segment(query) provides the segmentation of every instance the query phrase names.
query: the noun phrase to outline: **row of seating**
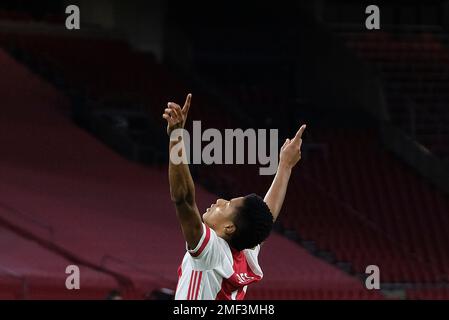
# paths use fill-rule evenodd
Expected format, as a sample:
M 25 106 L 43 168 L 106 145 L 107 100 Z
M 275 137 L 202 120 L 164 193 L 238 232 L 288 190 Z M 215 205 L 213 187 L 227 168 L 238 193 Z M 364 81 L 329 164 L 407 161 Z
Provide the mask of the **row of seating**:
M 166 166 L 143 167 L 122 158 L 71 122 L 67 112 L 67 98 L 47 82 L 0 50 L 0 93 L 3 111 L 0 121 L 0 147 L 2 151 L 0 162 L 0 204 L 0 297 L 38 299 L 104 299 L 116 289 L 124 299 L 148 297 L 150 293 L 163 288 L 175 289 L 177 280 L 176 271 L 185 253 L 185 246 L 170 198 Z M 367 291 L 359 280 L 318 259 L 296 244 L 274 233 L 264 245 L 260 258 L 264 273 L 264 281 L 247 291 L 255 298 L 360 298 L 384 298 L 380 293 Z M 82 291 L 70 291 L 65 288 L 65 268 L 70 264 L 80 265 Z M 197 184 L 196 197 L 199 209 L 205 210 L 217 197 Z M 5 269 L 16 271 L 18 277 L 2 277 Z M 217 118 L 222 125 L 226 122 Z
M 437 155 L 444 158 L 449 157 L 449 132 L 443 129 L 449 127 L 449 108 L 447 108 L 449 87 L 447 80 L 449 72 L 449 51 L 442 39 L 441 34 L 424 33 L 411 35 L 407 34 L 395 34 L 384 32 L 369 33 L 341 33 L 349 48 L 350 48 L 362 59 L 375 65 L 383 78 L 387 101 L 392 121 L 407 133 L 414 137 Z M 426 132 L 434 133 L 433 135 L 424 137 L 417 127 L 424 127 Z
M 440 282 L 448 271 L 448 262 L 445 256 L 448 240 L 444 231 L 448 224 L 444 214 L 449 208 L 448 198 L 416 176 L 412 171 L 386 152 L 377 140 L 374 131 L 359 129 L 317 128 L 304 145 L 312 144 L 324 146 L 327 152 L 305 152 L 300 168 L 295 170 L 280 220 L 285 227 L 293 230 L 304 240 L 314 240 L 318 252 L 326 251 L 332 254 L 336 262 L 350 262 L 354 272 L 363 274 L 367 265 L 375 264 L 381 266 L 382 282 Z M 52 39 L 47 39 L 43 44 L 36 40 L 36 45 L 56 47 L 47 58 L 51 69 L 54 62 L 59 64 L 66 78 L 73 82 L 74 86 L 85 81 L 91 84 L 91 94 L 103 97 L 122 86 L 125 93 L 129 88 L 118 79 L 122 74 L 108 71 L 115 59 L 102 64 L 101 60 L 89 59 L 104 50 L 102 42 L 90 42 L 90 51 L 83 45 L 74 51 L 82 54 L 86 49 L 85 58 L 86 64 L 76 62 L 75 69 L 70 59 L 58 58 L 67 55 L 61 41 L 52 44 Z M 206 166 L 196 170 L 199 180 L 213 190 L 229 196 L 236 196 L 251 192 L 262 194 L 267 190 L 272 177 L 259 176 L 257 166 Z M 153 62 L 147 62 L 159 71 L 146 73 L 144 78 L 139 78 L 139 87 L 143 87 L 147 80 L 153 90 L 136 93 L 136 98 L 156 102 L 147 106 L 150 113 L 159 116 L 160 106 L 169 99 L 171 90 L 178 94 L 185 85 L 161 66 Z M 195 106 L 192 110 L 192 119 L 200 119 L 213 127 L 221 129 L 245 125 L 235 121 L 230 114 L 210 112 L 214 105 L 210 100 L 195 96 Z M 20 47 L 34 56 L 41 56 L 47 49 L 30 49 L 24 40 Z M 110 78 L 111 84 L 104 87 L 102 77 L 87 77 L 94 72 L 105 72 Z M 126 52 L 120 57 L 137 61 L 139 54 L 126 47 L 121 52 Z M 123 45 L 115 43 L 111 47 Z M 258 183 L 253 183 L 256 176 Z

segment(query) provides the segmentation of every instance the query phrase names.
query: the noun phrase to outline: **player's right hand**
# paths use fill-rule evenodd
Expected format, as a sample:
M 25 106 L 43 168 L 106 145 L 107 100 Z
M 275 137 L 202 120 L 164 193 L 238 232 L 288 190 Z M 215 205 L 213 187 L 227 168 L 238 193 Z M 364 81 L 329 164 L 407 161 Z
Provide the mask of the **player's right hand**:
M 186 100 L 182 109 L 178 104 L 172 102 L 168 102 L 163 114 L 162 117 L 167 120 L 167 134 L 170 136 L 173 130 L 181 128 L 184 128 L 191 102 L 192 94 L 189 93 L 186 98 Z

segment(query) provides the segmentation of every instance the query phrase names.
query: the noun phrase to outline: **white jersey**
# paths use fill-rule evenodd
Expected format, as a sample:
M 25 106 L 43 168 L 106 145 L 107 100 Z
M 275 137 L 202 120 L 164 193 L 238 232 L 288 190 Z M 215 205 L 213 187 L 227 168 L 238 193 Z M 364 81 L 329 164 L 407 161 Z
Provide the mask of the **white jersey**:
M 230 247 L 228 243 L 223 239 L 217 236 L 215 232 L 203 223 L 203 233 L 197 247 L 190 251 L 186 245 L 187 251 L 178 270 L 178 282 L 175 296 L 175 300 L 242 300 L 245 296 L 248 284 L 262 280 L 263 275 L 262 271 L 258 263 L 258 254 L 260 250 L 260 244 L 253 249 L 246 249 L 242 251 L 238 251 Z

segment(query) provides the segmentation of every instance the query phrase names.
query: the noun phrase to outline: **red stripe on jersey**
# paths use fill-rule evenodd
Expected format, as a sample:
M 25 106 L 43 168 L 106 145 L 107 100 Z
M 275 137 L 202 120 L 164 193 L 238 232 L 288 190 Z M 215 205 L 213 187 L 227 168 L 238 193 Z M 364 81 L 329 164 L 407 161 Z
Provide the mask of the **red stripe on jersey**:
M 195 293 L 196 291 L 195 295 L 194 300 L 197 300 L 199 292 L 201 280 L 202 278 L 202 272 L 199 272 L 199 279 L 198 279 L 196 288 Z
M 206 234 L 204 239 L 200 247 L 197 252 L 191 253 L 190 254 L 194 257 L 196 257 L 200 255 L 208 243 L 210 238 L 210 228 L 206 225 L 204 225 L 206 229 Z
M 194 278 L 192 284 L 192 289 L 190 297 L 189 301 L 190 300 L 194 300 L 195 294 L 196 284 L 198 280 L 198 271 L 194 271 Z
M 192 287 L 192 283 L 194 275 L 194 271 L 192 270 L 190 278 L 189 286 L 188 289 L 187 300 L 190 300 L 191 293 Z

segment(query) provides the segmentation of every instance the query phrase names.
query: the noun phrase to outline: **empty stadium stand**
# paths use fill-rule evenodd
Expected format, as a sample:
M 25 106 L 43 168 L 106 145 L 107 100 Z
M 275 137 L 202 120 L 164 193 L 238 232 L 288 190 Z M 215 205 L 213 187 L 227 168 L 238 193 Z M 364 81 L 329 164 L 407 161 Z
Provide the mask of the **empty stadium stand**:
M 448 197 L 437 190 L 386 151 L 378 140 L 375 128 L 361 124 L 356 128 L 321 126 L 319 119 L 315 119 L 304 147 L 304 159 L 291 184 L 281 219 L 283 230 L 298 234 L 300 243 L 313 243 L 313 253 L 336 265 L 349 264 L 351 273 L 364 275 L 366 266 L 372 264 L 380 265 L 382 272 L 382 282 L 393 284 L 438 284 L 447 281 L 449 263 L 445 254 L 448 241 L 445 231 L 449 223 L 446 217 L 449 207 Z M 22 116 L 53 123 L 53 127 L 39 127 L 39 132 L 45 139 L 24 149 L 21 144 L 5 140 L 4 144 L 15 147 L 9 163 L 22 163 L 25 171 L 16 173 L 9 181 L 35 180 L 29 170 L 49 170 L 52 185 L 58 190 L 58 201 L 52 198 L 42 202 L 53 209 L 70 200 L 73 206 L 80 200 L 64 198 L 82 186 L 86 218 L 93 213 L 102 222 L 112 213 L 122 231 L 94 226 L 85 227 L 90 233 L 82 238 L 91 239 L 101 256 L 93 251 L 88 260 L 124 273 L 134 282 L 153 288 L 163 284 L 153 284 L 151 274 L 164 274 L 168 287 L 173 286 L 174 280 L 164 267 L 155 268 L 149 259 L 139 258 L 123 251 L 129 244 L 121 244 L 122 251 L 109 252 L 106 244 L 100 245 L 94 234 L 101 230 L 105 241 L 113 243 L 118 233 L 123 241 L 125 232 L 159 232 L 163 220 L 158 220 L 158 225 L 152 227 L 147 212 L 151 208 L 148 194 L 155 198 L 168 196 L 161 186 L 166 185 L 164 168 L 143 169 L 119 158 L 84 132 L 69 126 L 67 101 L 61 96 L 46 98 L 47 112 L 10 110 L 10 116 L 23 122 L 22 129 L 5 123 L 4 130 L 18 130 L 15 135 L 23 141 L 36 139 L 36 126 L 22 120 Z M 149 56 L 137 53 L 120 41 L 94 41 L 87 39 L 78 39 L 66 47 L 61 39 L 49 37 L 42 41 L 41 37 L 16 39 L 3 34 L 2 42 L 20 56 L 22 61 L 29 62 L 35 72 L 42 72 L 54 81 L 69 82 L 61 86 L 64 91 L 78 90 L 96 102 L 90 107 L 102 109 L 112 106 L 124 109 L 137 109 L 145 111 L 157 122 L 161 106 L 174 96 L 182 100 L 187 85 Z M 258 176 L 257 168 L 224 166 L 220 168 L 210 167 L 193 168 L 197 178 L 206 188 L 227 197 L 253 192 L 264 193 L 272 178 Z M 380 297 L 357 289 L 323 291 L 321 286 L 325 281 L 317 280 L 317 290 L 293 288 L 282 290 L 276 285 L 249 293 L 249 297 L 260 298 L 278 297 L 291 298 L 361 298 Z M 236 122 L 232 115 L 208 112 L 213 103 L 197 94 L 191 118 L 200 119 L 209 126 L 222 129 L 248 125 Z M 128 204 L 139 224 L 133 225 L 124 218 Z M 52 150 L 58 150 L 54 157 L 65 156 L 58 163 L 48 162 L 47 155 Z M 48 238 L 49 229 L 30 225 L 43 237 Z M 164 257 L 173 265 L 182 253 L 179 246 L 177 255 Z M 134 61 L 128 65 L 115 69 L 116 60 Z M 205 208 L 214 197 L 206 192 L 202 203 Z M 16 103 L 17 93 L 10 86 L 10 103 Z M 176 226 L 176 220 L 172 219 L 162 224 L 165 229 Z M 311 258 L 308 253 L 298 248 L 303 262 Z M 243 97 L 243 104 L 262 100 L 256 95 L 247 100 Z M 119 90 L 128 97 L 124 103 L 114 93 Z M 75 217 L 80 208 L 74 207 L 65 210 Z M 170 205 L 167 201 L 157 211 L 166 212 Z M 141 197 L 142 201 L 121 202 L 132 197 Z M 61 150 L 64 141 L 81 141 L 73 143 Z M 55 141 L 47 137 L 53 137 L 57 126 L 59 138 Z M 67 235 L 66 244 L 71 247 L 73 237 Z M 159 181 L 157 190 L 147 181 Z M 59 184 L 65 184 L 70 181 L 64 194 Z M 227 91 L 230 96 L 240 96 L 240 92 Z M 143 251 L 147 247 L 140 241 L 137 246 Z M 26 210 L 34 213 L 34 202 Z M 126 84 L 122 80 L 124 74 L 129 75 Z M 12 193 L 21 194 L 26 191 L 17 189 Z M 183 241 L 174 233 L 177 244 Z M 88 162 L 84 156 L 95 154 Z M 157 248 L 162 242 L 155 242 L 152 248 Z M 82 247 L 75 247 L 71 249 L 78 253 Z M 282 128 L 293 133 L 294 127 Z M 84 185 L 83 178 L 89 180 L 89 185 Z M 99 77 L 91 77 L 93 69 Z M 52 221 L 53 217 L 45 217 L 44 221 Z M 261 182 L 254 184 L 255 175 Z M 116 185 L 128 185 L 125 190 Z M 284 268 L 281 259 L 277 267 Z M 94 47 L 95 54 L 86 49 Z M 60 175 L 71 177 L 62 180 Z M 110 204 L 111 194 L 116 194 Z M 28 83 L 21 78 L 17 82 Z M 40 152 L 45 145 L 46 153 Z M 66 124 L 60 125 L 62 117 Z M 147 220 L 149 225 L 139 223 Z M 33 158 L 28 154 L 33 149 Z
M 359 31 L 345 31 L 339 33 L 349 48 L 353 50 L 360 59 L 369 63 L 379 72 L 384 84 L 384 90 L 391 121 L 409 135 L 425 146 L 438 156 L 445 158 L 449 158 L 449 111 L 447 107 L 448 102 L 449 56 L 448 46 L 449 38 L 441 27 L 428 27 L 421 30 L 417 33 L 404 30 L 387 32 L 364 33 Z
M 0 293 L 2 297 L 40 299 L 63 298 L 90 298 L 103 299 L 113 290 L 120 290 L 125 298 L 145 298 L 148 293 L 161 288 L 175 289 L 177 268 L 184 253 L 184 244 L 169 197 L 165 166 L 145 167 L 122 158 L 71 121 L 69 103 L 66 97 L 39 76 L 20 64 L 3 51 L 0 51 L 0 90 L 2 114 L 0 121 L 0 143 L 2 154 L 0 161 L 0 233 L 2 246 L 0 264 Z M 318 299 L 324 297 L 331 299 L 382 299 L 382 294 L 366 291 L 358 279 L 311 255 L 302 248 L 280 235 L 274 233 L 263 249 L 260 260 L 265 270 L 265 280 L 259 285 L 249 289 L 250 298 Z M 69 264 L 79 265 L 81 269 L 81 289 L 75 293 L 65 289 L 65 267 Z M 205 208 L 217 197 L 198 186 L 197 197 L 199 208 Z

